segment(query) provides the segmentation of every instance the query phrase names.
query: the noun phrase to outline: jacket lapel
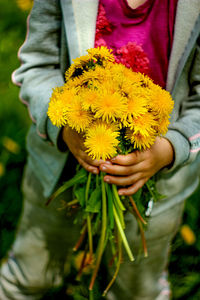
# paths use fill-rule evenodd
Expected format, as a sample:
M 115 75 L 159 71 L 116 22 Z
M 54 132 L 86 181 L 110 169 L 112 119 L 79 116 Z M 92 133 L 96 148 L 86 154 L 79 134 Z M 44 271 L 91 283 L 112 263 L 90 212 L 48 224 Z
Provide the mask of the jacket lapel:
M 96 20 L 98 9 L 98 0 L 61 0 L 61 4 L 66 33 L 69 52 L 70 60 L 71 61 L 77 57 L 85 54 L 87 49 L 94 47 L 94 43 L 96 24 Z
M 166 85 L 167 90 L 172 91 L 178 81 L 178 80 L 193 46 L 198 36 L 198 30 L 193 30 L 193 28 L 199 26 L 198 20 L 200 9 L 200 4 L 199 0 L 194 0 L 190 1 L 186 0 L 179 0 L 178 2 L 176 18 L 174 33 L 174 40 L 171 54 L 169 64 L 167 82 L 167 87 Z

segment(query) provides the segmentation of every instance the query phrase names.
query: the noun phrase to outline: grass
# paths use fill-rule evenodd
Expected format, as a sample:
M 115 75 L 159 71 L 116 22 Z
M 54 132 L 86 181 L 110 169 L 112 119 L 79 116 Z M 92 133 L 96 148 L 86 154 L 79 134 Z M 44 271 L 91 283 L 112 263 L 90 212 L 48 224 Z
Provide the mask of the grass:
M 25 138 L 30 122 L 26 108 L 22 105 L 18 99 L 18 88 L 12 84 L 10 79 L 12 71 L 20 65 L 17 59 L 17 50 L 24 40 L 25 34 L 25 27 L 27 12 L 21 11 L 13 0 L 10 1 L 0 0 L 1 9 L 0 12 L 0 34 L 1 38 L 0 49 L 0 115 L 1 128 L 0 143 L 0 190 L 1 194 L 0 207 L 0 259 L 4 258 L 14 239 L 16 226 L 17 226 L 22 206 L 22 197 L 20 189 L 23 167 L 26 161 Z M 193 300 L 200 299 L 200 275 L 200 240 L 199 236 L 200 220 L 199 216 L 200 206 L 199 196 L 200 188 L 187 201 L 183 219 L 183 223 L 188 225 L 192 230 L 183 240 L 183 235 L 178 232 L 173 242 L 171 256 L 169 266 L 170 279 L 173 292 L 173 300 L 182 300 L 186 299 Z M 63 287 L 48 293 L 45 299 L 64 299 L 64 288 Z M 8 138 L 15 142 L 19 146 L 8 147 Z M 189 243 L 188 236 L 190 238 L 193 233 L 197 240 Z

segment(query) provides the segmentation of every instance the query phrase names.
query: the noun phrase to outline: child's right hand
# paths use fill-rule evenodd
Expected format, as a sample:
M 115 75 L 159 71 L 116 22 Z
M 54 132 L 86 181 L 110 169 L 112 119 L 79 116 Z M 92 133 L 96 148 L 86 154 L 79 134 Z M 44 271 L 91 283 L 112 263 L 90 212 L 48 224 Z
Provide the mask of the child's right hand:
M 105 161 L 101 160 L 94 160 L 90 157 L 89 157 L 85 151 L 86 149 L 83 142 L 83 137 L 74 130 L 67 126 L 62 128 L 62 137 L 64 141 L 67 145 L 69 149 L 82 167 L 86 169 L 87 171 L 96 174 L 100 173 L 99 172 L 99 168 L 100 164 L 104 163 L 105 165 Z

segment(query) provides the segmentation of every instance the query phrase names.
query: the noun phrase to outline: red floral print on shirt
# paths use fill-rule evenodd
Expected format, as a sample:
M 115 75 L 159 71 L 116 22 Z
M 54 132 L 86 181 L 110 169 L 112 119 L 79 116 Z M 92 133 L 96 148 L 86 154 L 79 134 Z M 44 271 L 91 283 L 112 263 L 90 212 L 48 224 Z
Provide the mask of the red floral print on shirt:
M 127 45 L 123 46 L 119 49 L 117 49 L 115 54 L 116 62 L 124 64 L 127 68 L 131 68 L 132 70 L 136 72 L 140 72 L 146 74 L 148 74 L 150 69 L 149 66 L 149 60 L 147 56 L 142 47 L 142 46 L 135 44 L 137 43 L 132 42 L 128 42 Z
M 139 45 L 134 42 L 128 42 L 127 44 L 118 49 L 113 49 L 113 53 L 115 57 L 117 63 L 122 63 L 122 64 L 136 72 L 140 72 L 145 74 L 149 74 L 149 60 L 141 45 Z M 114 27 L 108 19 L 107 19 L 105 10 L 102 4 L 99 4 L 99 7 L 96 25 L 95 47 L 106 46 L 107 46 L 106 42 L 103 38 L 103 35 L 112 34 L 113 29 Z
M 102 4 L 99 4 L 98 17 L 97 16 L 96 28 L 95 45 L 95 47 L 104 46 L 106 46 L 106 42 L 105 41 L 102 37 L 102 34 L 108 34 L 112 33 L 113 29 L 113 25 L 109 22 L 106 16 L 106 13 L 104 8 Z

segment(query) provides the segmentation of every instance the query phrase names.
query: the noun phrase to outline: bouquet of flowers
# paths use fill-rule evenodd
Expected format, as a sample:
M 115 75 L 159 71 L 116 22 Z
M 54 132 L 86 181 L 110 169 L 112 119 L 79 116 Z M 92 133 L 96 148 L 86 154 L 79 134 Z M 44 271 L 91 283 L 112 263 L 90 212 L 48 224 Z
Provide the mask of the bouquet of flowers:
M 49 104 L 48 115 L 52 123 L 58 127 L 68 126 L 75 130 L 83 136 L 87 154 L 94 159 L 108 160 L 119 154 L 127 154 L 136 150 L 142 151 L 152 146 L 156 137 L 164 135 L 169 124 L 169 115 L 173 108 L 173 101 L 169 93 L 156 84 L 148 77 L 138 72 L 134 72 L 123 65 L 116 63 L 112 51 L 104 47 L 88 49 L 88 54 L 76 59 L 66 73 L 66 83 L 61 87 L 54 88 Z M 147 223 L 148 210 L 151 202 L 159 198 L 159 194 L 156 190 L 154 180 L 150 180 L 132 197 L 118 196 L 117 185 L 110 185 L 104 182 L 103 178 L 104 174 L 96 175 L 88 172 L 79 166 L 76 175 L 57 190 L 52 199 L 67 189 L 73 187 L 74 199 L 70 203 L 66 203 L 66 207 L 75 206 L 80 207 L 83 226 L 79 240 L 73 250 L 78 250 L 82 244 L 86 245 L 79 272 L 79 275 L 87 265 L 91 265 L 92 275 L 89 290 L 92 290 L 100 265 L 103 253 L 109 243 L 113 260 L 116 265 L 116 271 L 104 292 L 104 296 L 115 279 L 119 270 L 122 257 L 122 244 L 132 262 L 134 258 L 124 232 L 125 227 L 124 214 L 129 210 L 137 219 L 141 233 L 141 238 L 145 256 L 148 255 L 144 235 L 144 227 Z M 99 241 L 94 248 L 94 239 Z

